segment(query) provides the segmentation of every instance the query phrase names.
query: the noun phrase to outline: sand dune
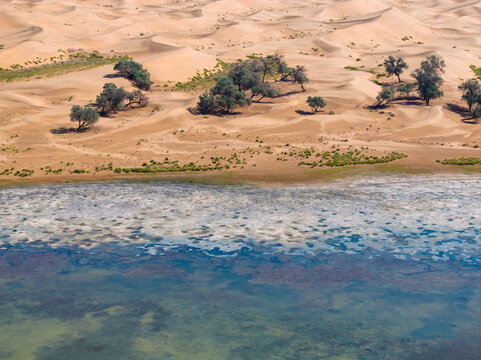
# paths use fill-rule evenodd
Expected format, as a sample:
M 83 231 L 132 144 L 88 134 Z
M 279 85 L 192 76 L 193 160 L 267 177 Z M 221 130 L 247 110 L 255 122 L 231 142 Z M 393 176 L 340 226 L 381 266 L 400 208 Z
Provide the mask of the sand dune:
M 463 0 L 432 1 L 346 0 L 299 1 L 247 0 L 66 0 L 45 0 L 31 1 L 13 0 L 0 3 L 0 66 L 4 68 L 33 61 L 48 62 L 61 51 L 98 51 L 103 54 L 129 55 L 149 69 L 155 84 L 149 94 L 150 104 L 147 108 L 125 111 L 111 117 L 104 117 L 87 133 L 54 133 L 50 131 L 71 127 L 68 116 L 72 104 L 90 104 L 107 80 L 131 90 L 133 85 L 127 80 L 113 76 L 112 65 L 46 78 L 0 84 L 0 142 L 6 148 L 0 155 L 0 171 L 12 167 L 37 169 L 34 177 L 44 175 L 39 169 L 47 165 L 61 167 L 67 160 L 87 169 L 113 161 L 116 166 L 137 166 L 145 161 L 167 157 L 184 162 L 208 162 L 211 156 L 224 156 L 250 148 L 260 149 L 244 168 L 230 169 L 231 172 L 256 176 L 263 173 L 304 173 L 296 161 L 276 162 L 276 155 L 286 148 L 369 146 L 384 151 L 404 151 L 411 156 L 399 162 L 408 166 L 440 168 L 433 160 L 446 157 L 480 155 L 475 145 L 481 145 L 481 125 L 464 120 L 456 109 L 464 106 L 458 87 L 460 81 L 474 76 L 469 65 L 481 66 L 479 50 L 481 43 L 481 1 Z M 187 108 L 194 106 L 202 89 L 194 92 L 169 91 L 173 83 L 187 80 L 201 70 L 214 68 L 217 59 L 233 61 L 253 53 L 281 53 L 291 65 L 304 65 L 311 80 L 303 93 L 295 84 L 272 83 L 291 95 L 262 101 L 228 116 L 195 116 Z M 447 65 L 443 90 L 446 96 L 427 107 L 419 101 L 398 99 L 383 111 L 370 109 L 381 87 L 374 82 L 384 68 L 378 66 L 389 55 L 404 56 L 410 67 L 401 78 L 411 82 L 410 74 L 427 55 L 442 55 Z M 310 95 L 321 95 L 328 105 L 318 114 L 311 114 L 305 98 Z M 394 84 L 397 79 L 380 77 L 387 84 Z M 356 67 L 358 71 L 347 70 L 346 66 Z

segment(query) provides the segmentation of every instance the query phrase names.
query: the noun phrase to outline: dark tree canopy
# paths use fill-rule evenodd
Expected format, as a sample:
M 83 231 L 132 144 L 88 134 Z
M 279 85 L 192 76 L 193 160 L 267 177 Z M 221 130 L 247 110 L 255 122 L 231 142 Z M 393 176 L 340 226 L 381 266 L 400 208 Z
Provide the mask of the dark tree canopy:
M 401 57 L 396 58 L 393 56 L 389 56 L 384 62 L 385 69 L 388 74 L 391 75 L 396 75 L 398 79 L 399 82 L 401 82 L 400 76 L 408 66 L 404 59 Z
M 386 88 L 382 89 L 376 98 L 376 99 L 378 102 L 377 106 L 381 106 L 384 102 L 390 100 L 394 98 L 394 92 L 389 88 Z
M 148 98 L 143 94 L 141 90 L 135 90 L 131 92 L 126 91 L 123 87 L 118 87 L 112 83 L 106 83 L 104 85 L 102 93 L 99 94 L 96 99 L 96 105 L 102 113 L 107 114 L 110 112 L 116 113 L 116 112 L 121 110 L 125 107 L 131 107 L 135 104 L 139 107 L 144 107 L 148 105 Z
M 73 122 L 78 122 L 78 126 L 77 131 L 80 131 L 97 122 L 99 118 L 98 112 L 94 109 L 86 107 L 82 107 L 78 105 L 74 105 L 71 109 L 70 116 L 70 120 Z
M 223 77 L 217 81 L 217 83 L 210 91 L 210 93 L 205 93 L 200 96 L 197 109 L 201 113 L 214 113 L 219 111 L 227 113 L 231 113 L 236 107 L 247 106 L 251 104 L 251 99 L 246 96 L 245 92 L 239 91 L 237 86 L 235 85 L 230 77 Z
M 152 83 L 150 79 L 150 74 L 148 70 L 144 69 L 142 65 L 132 60 L 121 60 L 114 65 L 114 70 L 117 70 L 121 76 L 126 78 L 132 81 L 135 85 L 144 90 L 149 90 Z
M 115 84 L 111 83 L 104 84 L 102 93 L 97 96 L 96 101 L 96 106 L 100 108 L 102 113 L 107 113 L 111 111 L 115 113 L 123 108 L 125 99 L 126 100 L 129 93 L 122 87 L 118 88 Z
M 476 108 L 475 106 L 471 113 L 473 117 L 473 118 L 477 119 L 481 117 L 481 105 L 477 105 Z
M 469 112 L 471 112 L 473 105 L 477 103 L 481 103 L 481 88 L 479 83 L 477 79 L 471 79 L 463 82 L 458 88 L 463 91 L 462 99 L 466 101 L 468 105 Z
M 418 92 L 421 98 L 423 98 L 427 105 L 429 105 L 431 99 L 436 99 L 441 97 L 444 95 L 440 87 L 443 83 L 443 78 L 439 75 L 444 72 L 445 63 L 442 59 L 435 55 L 427 57 L 427 59 L 421 63 L 421 67 L 415 70 L 411 75 L 412 77 L 416 79 L 418 87 Z
M 227 75 L 238 88 L 239 91 L 245 91 L 250 90 L 251 94 L 250 98 L 253 99 L 257 96 L 261 96 L 256 101 L 261 101 L 264 97 L 273 97 L 277 96 L 281 93 L 269 84 L 264 81 L 267 75 L 275 73 L 275 65 L 273 56 L 269 56 L 265 58 L 254 57 L 247 61 L 239 61 L 233 65 Z
M 322 108 L 326 106 L 326 104 L 323 98 L 319 96 L 313 96 L 315 97 L 309 96 L 307 100 L 308 105 L 312 108 L 313 112 L 317 112 Z

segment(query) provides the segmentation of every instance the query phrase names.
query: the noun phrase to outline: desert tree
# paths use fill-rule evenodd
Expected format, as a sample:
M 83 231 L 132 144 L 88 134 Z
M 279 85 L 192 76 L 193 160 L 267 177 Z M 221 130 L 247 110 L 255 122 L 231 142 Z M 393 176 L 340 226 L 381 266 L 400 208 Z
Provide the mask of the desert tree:
M 299 83 L 301 86 L 303 92 L 305 91 L 304 84 L 308 82 L 309 82 L 309 80 L 305 73 L 305 69 L 304 66 L 297 65 L 294 69 L 292 69 L 290 76 L 292 77 L 293 81 Z
M 228 77 L 232 79 L 233 84 L 237 86 L 239 91 L 247 90 L 250 89 L 261 82 L 261 78 L 260 75 L 253 66 L 252 63 L 248 62 L 241 61 L 234 64 L 231 68 L 228 73 Z
M 384 62 L 384 66 L 386 71 L 389 75 L 396 75 L 397 77 L 399 82 L 401 82 L 400 76 L 408 66 L 405 60 L 401 57 L 397 58 L 393 56 L 389 56 Z
M 473 118 L 477 119 L 481 117 L 481 105 L 476 105 L 471 112 L 471 114 L 473 117 Z
M 141 90 L 135 90 L 132 92 L 128 92 L 127 95 L 126 100 L 127 98 L 128 102 L 125 107 L 131 106 L 129 107 L 133 107 L 133 104 L 137 104 L 138 107 L 144 107 L 148 105 L 148 97 L 147 97 L 143 94 Z
M 468 111 L 471 112 L 473 105 L 481 101 L 481 88 L 479 83 L 477 79 L 470 79 L 463 82 L 458 88 L 463 92 L 462 99 L 466 101 L 468 105 Z
M 279 91 L 271 86 L 270 84 L 264 81 L 266 75 L 271 73 L 267 66 L 268 62 L 264 62 L 264 58 L 259 58 L 255 57 L 248 61 L 241 61 L 234 64 L 228 73 L 228 77 L 232 79 L 233 84 L 237 86 L 239 91 L 244 91 L 251 90 L 251 99 L 257 96 L 262 96 L 256 101 L 260 101 L 263 97 L 274 97 L 279 95 Z
M 197 108 L 200 113 L 210 113 L 220 111 L 230 114 L 236 107 L 246 106 L 250 105 L 252 100 L 246 95 L 244 91 L 239 91 L 237 86 L 233 82 L 231 78 L 227 76 L 219 79 L 214 87 L 211 88 L 209 93 L 205 93 L 200 96 Z
M 127 98 L 129 94 L 123 87 L 118 87 L 112 83 L 106 83 L 103 87 L 103 91 L 97 96 L 95 105 L 102 110 L 100 112 L 107 113 L 111 111 L 115 113 L 120 110 L 124 107 L 124 103 Z
M 319 96 L 309 96 L 307 100 L 307 103 L 311 108 L 313 112 L 317 112 L 322 108 L 326 106 L 326 104 L 323 98 Z
M 142 65 L 132 60 L 126 60 L 122 59 L 114 65 L 114 70 L 117 70 L 121 76 L 126 78 L 132 81 L 135 85 L 144 90 L 150 90 L 152 82 L 150 78 L 150 74 L 148 70 L 144 69 Z
M 420 68 L 416 69 L 411 75 L 417 81 L 418 91 L 421 98 L 429 105 L 431 99 L 436 99 L 441 97 L 444 95 L 440 87 L 443 83 L 443 78 L 439 75 L 444 72 L 445 63 L 443 59 L 435 55 L 432 55 L 422 62 Z
M 78 122 L 77 132 L 85 129 L 89 126 L 97 122 L 99 118 L 99 114 L 95 109 L 87 107 L 82 107 L 78 105 L 74 105 L 71 109 L 70 116 L 70 120 L 73 122 Z
M 276 55 L 272 55 L 272 62 L 274 69 L 274 70 L 280 77 L 279 81 L 287 81 L 288 77 L 289 77 L 293 70 L 293 68 L 288 66 L 288 65 L 284 60 L 283 56 L 279 54 L 274 54 Z
M 405 94 L 406 97 L 409 97 L 411 92 L 412 92 L 414 88 L 414 84 L 412 83 L 406 83 L 399 86 L 397 90 L 402 93 Z
M 380 106 L 385 102 L 394 98 L 394 92 L 389 88 L 383 88 L 380 92 L 376 98 L 376 99 L 378 102 L 376 106 Z

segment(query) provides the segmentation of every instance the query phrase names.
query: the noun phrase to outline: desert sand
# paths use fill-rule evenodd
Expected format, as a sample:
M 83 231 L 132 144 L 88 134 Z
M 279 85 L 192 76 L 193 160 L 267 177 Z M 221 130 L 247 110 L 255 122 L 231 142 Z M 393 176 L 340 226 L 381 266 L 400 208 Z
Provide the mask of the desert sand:
M 211 157 L 226 156 L 245 151 L 245 164 L 199 175 L 223 178 L 282 181 L 288 179 L 323 179 L 329 172 L 298 165 L 299 159 L 275 160 L 281 152 L 314 148 L 320 151 L 337 145 L 343 149 L 367 147 L 377 154 L 393 151 L 406 153 L 408 157 L 394 162 L 391 167 L 370 166 L 374 169 L 417 171 L 432 170 L 446 171 L 447 167 L 435 162 L 449 157 L 481 156 L 481 124 L 464 120 L 462 115 L 451 110 L 452 105 L 464 106 L 458 86 L 462 80 L 475 77 L 469 65 L 481 66 L 481 2 L 456 0 L 428 1 L 348 0 L 298 1 L 244 0 L 192 1 L 116 0 L 44 0 L 36 1 L 10 0 L 0 3 L 0 66 L 5 68 L 15 64 L 58 55 L 59 51 L 97 51 L 103 54 L 128 55 L 148 68 L 155 84 L 147 94 L 150 99 L 149 107 L 121 112 L 113 116 L 103 117 L 88 131 L 80 133 L 71 132 L 58 134 L 51 130 L 74 126 L 68 119 L 71 106 L 91 103 L 107 81 L 133 90 L 130 82 L 122 78 L 108 76 L 115 73 L 111 65 L 52 77 L 0 83 L 0 169 L 34 169 L 33 175 L 21 179 L 12 175 L 0 175 L 0 183 L 110 179 L 125 176 L 106 171 L 95 173 L 95 167 L 112 163 L 114 167 L 135 167 L 151 160 L 161 160 L 167 157 L 180 163 L 209 163 Z M 200 71 L 213 68 L 218 58 L 229 63 L 253 53 L 265 55 L 279 53 L 291 65 L 305 65 L 310 81 L 302 93 L 295 84 L 279 84 L 284 92 L 293 91 L 291 95 L 262 101 L 228 116 L 201 116 L 190 113 L 187 108 L 194 107 L 201 92 L 169 91 L 173 83 L 186 81 Z M 381 88 L 373 82 L 377 76 L 364 70 L 383 71 L 378 65 L 389 55 L 403 56 L 410 66 L 402 76 L 403 80 L 412 81 L 410 74 L 425 57 L 433 54 L 441 56 L 447 62 L 443 88 L 445 96 L 426 106 L 420 101 L 395 101 L 382 112 L 368 109 Z M 321 112 L 311 115 L 305 99 L 310 95 L 322 96 L 328 104 Z M 45 173 L 48 167 L 63 170 L 61 174 Z M 345 66 L 363 67 L 361 71 L 346 70 Z M 74 174 L 73 169 L 84 169 L 88 173 Z M 363 174 L 369 166 L 357 166 Z M 395 76 L 383 81 L 396 83 Z

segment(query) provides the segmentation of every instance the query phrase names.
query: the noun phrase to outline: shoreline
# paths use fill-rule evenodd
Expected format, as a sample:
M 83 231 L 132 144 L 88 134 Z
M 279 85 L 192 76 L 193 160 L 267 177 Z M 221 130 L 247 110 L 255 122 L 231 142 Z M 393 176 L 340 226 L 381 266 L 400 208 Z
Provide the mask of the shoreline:
M 384 163 L 372 165 L 352 165 L 340 167 L 328 167 L 313 169 L 299 169 L 295 171 L 284 172 L 279 168 L 274 171 L 265 171 L 256 173 L 250 170 L 242 171 L 223 170 L 210 173 L 191 171 L 167 173 L 131 174 L 117 174 L 113 173 L 107 174 L 77 174 L 45 175 L 23 178 L 16 177 L 0 178 L 0 189 L 12 187 L 35 186 L 58 184 L 92 183 L 109 182 L 171 182 L 190 183 L 208 185 L 253 185 L 262 187 L 325 184 L 348 179 L 359 179 L 372 177 L 393 176 L 426 175 L 481 175 L 481 165 L 459 166 L 454 165 L 442 166 L 429 166 L 409 165 L 394 163 Z

